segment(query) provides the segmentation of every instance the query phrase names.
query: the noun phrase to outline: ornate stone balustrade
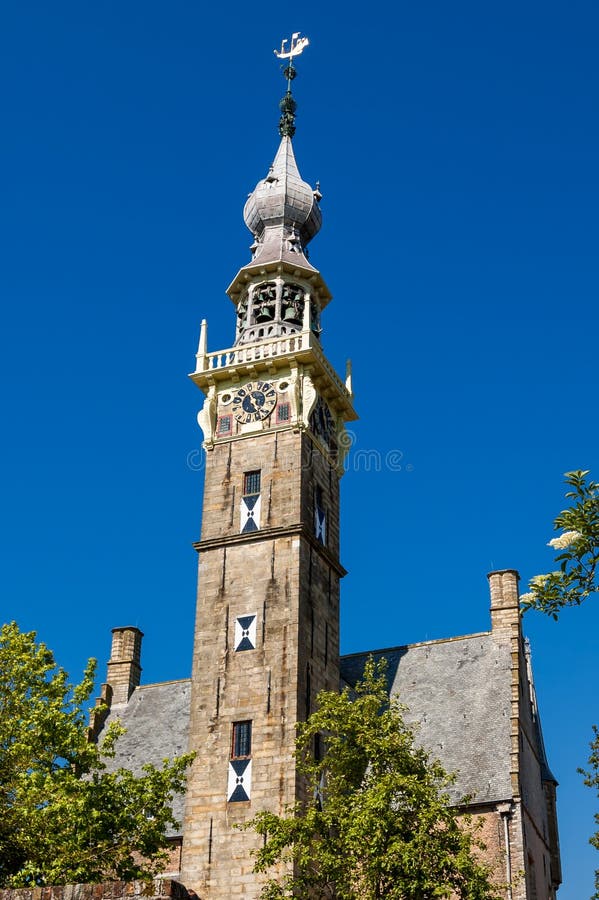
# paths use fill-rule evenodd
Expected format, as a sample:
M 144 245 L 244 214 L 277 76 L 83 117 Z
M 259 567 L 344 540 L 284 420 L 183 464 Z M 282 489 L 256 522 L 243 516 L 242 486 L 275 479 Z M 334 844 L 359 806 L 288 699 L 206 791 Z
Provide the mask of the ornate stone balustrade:
M 302 332 L 268 339 L 261 338 L 259 342 L 239 346 L 202 355 L 198 354 L 196 372 L 218 369 L 225 367 L 246 364 L 294 353 L 310 347 L 310 334 Z
M 262 338 L 257 342 L 214 352 L 198 352 L 195 374 L 198 374 L 275 359 L 281 357 L 309 354 L 316 358 L 318 365 L 323 368 L 342 394 L 349 396 L 347 389 L 324 355 L 318 340 L 312 332 L 305 330 L 284 336 L 279 336 L 268 339 Z

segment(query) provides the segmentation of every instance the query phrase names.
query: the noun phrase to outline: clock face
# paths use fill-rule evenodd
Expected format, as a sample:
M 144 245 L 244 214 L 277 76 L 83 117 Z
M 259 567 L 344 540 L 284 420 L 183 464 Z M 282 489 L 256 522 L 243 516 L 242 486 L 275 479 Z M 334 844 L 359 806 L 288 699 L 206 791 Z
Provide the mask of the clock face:
M 334 421 L 327 404 L 319 397 L 315 408 L 311 417 L 311 425 L 313 433 L 320 438 L 327 447 L 330 447 L 334 431 Z
M 261 420 L 267 418 L 272 412 L 275 407 L 277 398 L 275 389 L 271 383 L 262 381 L 258 381 L 245 384 L 235 393 L 232 403 L 232 411 L 238 421 L 244 424 Z

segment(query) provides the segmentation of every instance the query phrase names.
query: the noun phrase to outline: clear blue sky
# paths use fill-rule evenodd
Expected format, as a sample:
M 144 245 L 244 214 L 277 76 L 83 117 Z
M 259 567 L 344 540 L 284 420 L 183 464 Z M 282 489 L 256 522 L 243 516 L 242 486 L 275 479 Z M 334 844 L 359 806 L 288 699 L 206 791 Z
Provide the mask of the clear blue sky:
M 144 681 L 189 675 L 197 563 L 190 543 L 199 535 L 202 474 L 187 463 L 201 441 L 195 418 L 202 397 L 189 381 L 201 318 L 208 317 L 210 350 L 231 345 L 235 317 L 223 290 L 249 255 L 250 237 L 240 215 L 246 195 L 266 172 L 277 147 L 277 104 L 284 86 L 272 49 L 294 29 L 309 34 L 312 44 L 299 63 L 296 153 L 304 179 L 322 182 L 324 223 L 310 254 L 335 296 L 323 319 L 325 350 L 340 371 L 352 356 L 357 410 L 355 450 L 379 452 L 381 471 L 351 467 L 343 482 L 343 647 L 348 652 L 488 629 L 488 570 L 517 567 L 524 578 L 552 568 L 551 520 L 562 507 L 562 472 L 589 467 L 599 477 L 597 402 L 599 142 L 596 2 L 541 2 L 303 3 L 300 10 L 283 3 L 115 2 L 6 0 L 0 14 L 2 212 L 0 218 L 1 374 L 4 391 L 2 458 L 3 616 L 39 633 L 75 678 L 89 655 L 98 656 L 102 679 L 112 626 L 133 623 L 145 631 Z M 554 622 L 527 616 L 550 763 L 558 779 L 565 900 L 589 897 L 598 854 L 586 844 L 597 802 L 575 771 L 586 758 L 592 722 L 599 720 L 596 697 L 598 603 L 594 600 Z M 399 472 L 383 464 L 392 450 Z

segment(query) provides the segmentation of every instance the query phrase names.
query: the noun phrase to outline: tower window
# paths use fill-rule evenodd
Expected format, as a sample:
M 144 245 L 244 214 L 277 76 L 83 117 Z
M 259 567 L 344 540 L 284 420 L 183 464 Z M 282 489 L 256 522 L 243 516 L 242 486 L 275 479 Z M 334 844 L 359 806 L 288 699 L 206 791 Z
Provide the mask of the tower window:
M 288 422 L 290 419 L 290 404 L 287 402 L 278 404 L 276 414 L 276 422 L 279 423 Z
M 260 494 L 261 482 L 261 471 L 259 470 L 244 473 L 243 490 L 243 496 L 250 496 Z
M 229 803 L 247 801 L 251 800 L 251 774 L 252 770 L 251 749 L 251 741 L 252 721 L 243 721 L 233 723 L 232 730 L 231 757 L 228 764 L 228 775 L 227 798 Z
M 259 530 L 260 526 L 261 500 L 260 492 L 261 488 L 261 472 L 259 470 L 244 473 L 243 480 L 243 494 L 240 505 L 240 531 L 243 533 Z
M 231 756 L 232 759 L 246 758 L 251 755 L 251 747 L 252 725 L 252 721 L 233 722 Z
M 230 435 L 232 432 L 232 416 L 230 415 L 219 416 L 218 422 L 217 433 L 220 435 Z

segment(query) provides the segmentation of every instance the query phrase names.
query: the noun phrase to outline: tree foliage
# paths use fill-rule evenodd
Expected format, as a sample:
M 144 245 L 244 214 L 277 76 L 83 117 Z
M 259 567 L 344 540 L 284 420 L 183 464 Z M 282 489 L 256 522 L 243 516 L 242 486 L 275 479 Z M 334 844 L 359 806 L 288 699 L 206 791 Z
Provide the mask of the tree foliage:
M 589 478 L 590 470 L 577 470 L 565 473 L 565 482 L 569 488 L 565 495 L 571 502 L 569 507 L 561 512 L 554 520 L 554 529 L 562 532 L 559 536 L 550 540 L 547 544 L 559 552 L 555 559 L 560 568 L 550 573 L 533 577 L 529 584 L 529 592 L 520 597 L 523 611 L 534 609 L 558 619 L 559 612 L 565 607 L 579 605 L 590 596 L 599 591 L 599 484 Z M 586 785 L 599 791 L 599 730 L 593 725 L 594 737 L 590 744 L 589 770 L 579 769 Z M 599 900 L 599 870 L 595 871 L 595 893 L 592 900 Z M 599 850 L 599 829 L 589 840 L 595 848 Z M 595 814 L 595 821 L 599 826 L 599 814 Z
M 347 688 L 342 693 L 322 692 L 318 698 L 318 707 L 306 723 L 299 723 L 296 747 L 297 768 L 306 785 L 305 799 L 281 817 L 267 811 L 260 812 L 246 826 L 264 837 L 263 847 L 256 852 L 255 871 L 266 872 L 276 865 L 279 873 L 269 878 L 262 891 L 263 900 L 281 900 L 285 898 L 334 898 L 338 900 L 428 900 L 450 896 L 475 900 L 496 897 L 487 868 L 476 859 L 477 840 L 473 823 L 459 824 L 456 812 L 449 804 L 446 790 L 452 780 L 438 762 L 431 761 L 424 750 L 414 746 L 414 733 L 402 719 L 402 707 L 388 696 L 383 667 L 369 660 L 362 680 L 351 693 Z
M 165 761 L 162 770 L 147 764 L 139 777 L 124 769 L 108 770 L 106 762 L 114 756 L 115 741 L 123 730 L 118 724 L 111 726 L 100 747 L 88 739 L 86 704 L 93 689 L 95 662 L 90 659 L 80 685 L 70 685 L 67 673 L 56 665 L 52 652 L 42 643 L 37 643 L 35 632 L 23 633 L 14 622 L 0 628 L 0 887 L 101 881 L 108 878 L 129 879 L 149 877 L 164 865 L 167 827 L 175 824 L 170 805 L 174 793 L 184 791 L 185 771 L 191 756 Z
M 599 560 L 599 484 L 589 479 L 589 471 L 576 470 L 565 474 L 565 482 L 569 488 L 565 495 L 572 503 L 554 519 L 554 529 L 563 533 L 549 541 L 548 546 L 559 551 L 555 560 L 560 567 L 550 573 L 536 576 L 531 579 L 528 592 L 521 597 L 523 609 L 536 609 L 557 619 L 560 611 L 567 606 L 579 605 L 589 596 L 599 589 L 597 579 Z
M 584 781 L 585 785 L 596 790 L 599 797 L 599 730 L 597 726 L 593 726 L 594 737 L 590 744 L 591 752 L 588 762 L 589 769 L 579 769 L 580 774 L 584 775 Z M 595 872 L 595 892 L 590 900 L 599 900 L 599 870 Z M 599 827 L 593 836 L 589 839 L 591 844 L 599 851 Z M 599 826 L 599 815 L 597 812 L 594 817 L 596 825 Z

